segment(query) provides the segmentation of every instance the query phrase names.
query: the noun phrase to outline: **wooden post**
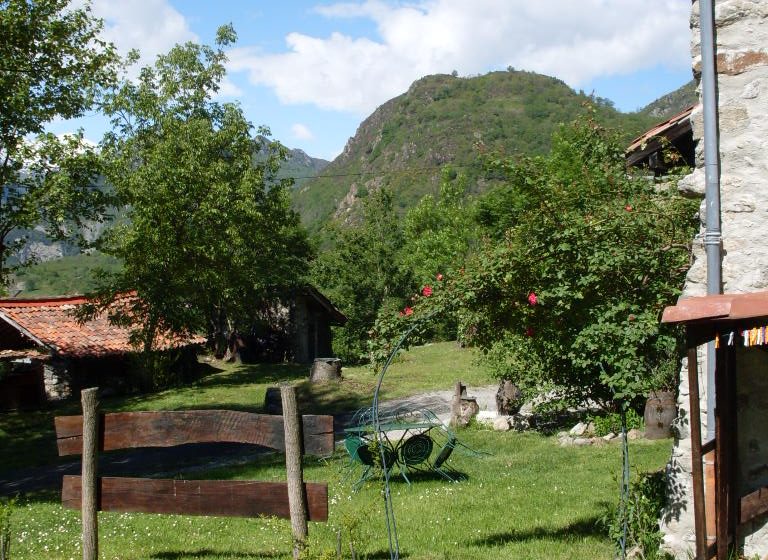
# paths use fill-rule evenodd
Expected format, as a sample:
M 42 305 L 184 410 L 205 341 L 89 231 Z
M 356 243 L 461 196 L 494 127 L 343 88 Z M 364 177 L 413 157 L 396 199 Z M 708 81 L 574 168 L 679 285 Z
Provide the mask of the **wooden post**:
M 691 431 L 692 463 L 692 474 L 696 547 L 696 560 L 707 560 L 707 536 L 705 511 L 702 454 L 701 425 L 698 376 L 698 369 L 697 348 L 689 332 L 688 343 L 688 370 L 690 413 L 689 419 Z
M 466 394 L 466 388 L 460 381 L 456 381 L 455 389 L 451 404 L 451 416 L 449 424 L 454 427 L 460 427 L 461 409 L 461 397 Z
M 81 391 L 81 401 L 83 413 L 83 437 L 82 464 L 82 516 L 83 560 L 98 560 L 98 493 L 97 486 L 99 419 L 98 412 L 98 388 L 90 388 Z
M 306 504 L 304 493 L 303 480 L 300 418 L 298 412 L 295 388 L 284 382 L 280 387 L 283 413 L 287 477 L 288 498 L 293 538 L 293 556 L 294 560 L 298 559 L 306 541 L 308 531 L 307 524 Z

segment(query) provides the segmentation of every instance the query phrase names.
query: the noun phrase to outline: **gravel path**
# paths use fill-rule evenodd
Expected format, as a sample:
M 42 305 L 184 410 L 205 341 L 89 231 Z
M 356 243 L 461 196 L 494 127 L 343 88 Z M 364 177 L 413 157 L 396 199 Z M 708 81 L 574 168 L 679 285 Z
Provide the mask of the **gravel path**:
M 217 467 L 243 464 L 254 461 L 258 456 L 270 452 L 270 450 L 250 445 L 221 443 L 217 444 L 196 444 L 165 448 L 142 449 L 104 455 L 100 458 L 99 469 L 101 474 L 113 476 L 144 476 L 173 477 L 178 475 Z M 60 488 L 63 474 L 80 474 L 80 460 L 67 463 L 0 473 L 0 496 L 7 496 L 39 490 Z M 383 402 L 381 406 L 382 413 L 395 408 L 429 409 L 445 422 L 449 417 L 453 389 L 426 393 Z M 467 387 L 467 396 L 476 397 L 481 410 L 495 411 L 495 397 L 497 385 L 481 387 Z M 348 424 L 354 411 L 334 415 L 337 437 Z

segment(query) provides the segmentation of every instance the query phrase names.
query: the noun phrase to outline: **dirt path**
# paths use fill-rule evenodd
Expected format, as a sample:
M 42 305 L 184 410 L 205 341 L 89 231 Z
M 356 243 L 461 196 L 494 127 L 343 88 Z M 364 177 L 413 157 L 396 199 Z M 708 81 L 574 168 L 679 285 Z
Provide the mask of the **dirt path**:
M 133 450 L 105 455 L 100 458 L 99 469 L 101 474 L 112 476 L 140 476 L 173 477 L 183 473 L 189 473 L 218 467 L 244 464 L 254 461 L 258 456 L 271 452 L 267 449 L 243 444 L 222 444 L 194 444 L 175 447 Z M 0 496 L 7 496 L 40 490 L 61 488 L 62 477 L 66 474 L 80 474 L 80 460 L 63 464 L 22 469 L 15 471 L 0 473 Z M 382 413 L 395 408 L 429 409 L 444 421 L 448 420 L 453 390 L 425 393 L 384 402 L 381 406 Z M 497 389 L 496 385 L 483 387 L 469 387 L 467 391 L 468 396 L 476 397 L 481 410 L 495 410 L 495 394 Z M 334 414 L 337 439 L 348 424 L 354 411 Z

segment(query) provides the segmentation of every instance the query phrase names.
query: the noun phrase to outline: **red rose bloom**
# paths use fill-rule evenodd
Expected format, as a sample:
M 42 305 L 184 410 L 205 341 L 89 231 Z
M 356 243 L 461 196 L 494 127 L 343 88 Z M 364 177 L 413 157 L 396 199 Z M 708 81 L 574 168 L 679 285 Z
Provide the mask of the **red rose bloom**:
M 404 310 L 404 314 L 407 316 L 409 316 L 413 314 L 413 309 L 410 307 L 406 307 Z
M 529 305 L 534 306 L 537 304 L 538 300 L 536 295 L 535 292 L 530 292 L 527 297 L 527 302 L 528 300 Z
M 428 297 L 432 295 L 433 291 L 431 286 L 429 285 L 425 285 L 422 290 L 422 294 L 424 297 Z

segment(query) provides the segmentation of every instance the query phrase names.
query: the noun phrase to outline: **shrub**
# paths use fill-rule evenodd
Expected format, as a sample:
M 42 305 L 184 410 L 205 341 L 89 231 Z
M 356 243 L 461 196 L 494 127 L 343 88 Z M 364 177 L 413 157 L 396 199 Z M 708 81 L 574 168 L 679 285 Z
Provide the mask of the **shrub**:
M 610 537 L 617 545 L 617 551 L 621 552 L 621 541 L 623 537 L 623 530 L 625 519 L 627 524 L 626 550 L 637 548 L 642 553 L 640 557 L 646 560 L 660 560 L 669 558 L 668 554 L 659 551 L 662 535 L 658 522 L 662 509 L 665 505 L 666 495 L 666 483 L 664 471 L 657 471 L 648 473 L 641 473 L 631 482 L 625 508 L 621 504 L 613 511 L 607 513 L 603 520 Z
M 595 435 L 601 437 L 611 433 L 617 434 L 621 432 L 621 415 L 617 412 L 611 412 L 604 414 L 591 417 L 590 420 L 594 425 L 594 429 Z M 626 426 L 627 430 L 636 429 L 642 429 L 643 425 L 643 417 L 638 414 L 635 410 L 630 408 L 626 414 Z

